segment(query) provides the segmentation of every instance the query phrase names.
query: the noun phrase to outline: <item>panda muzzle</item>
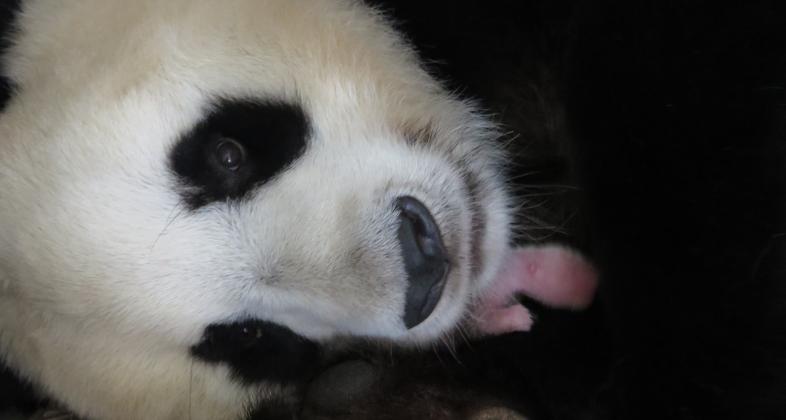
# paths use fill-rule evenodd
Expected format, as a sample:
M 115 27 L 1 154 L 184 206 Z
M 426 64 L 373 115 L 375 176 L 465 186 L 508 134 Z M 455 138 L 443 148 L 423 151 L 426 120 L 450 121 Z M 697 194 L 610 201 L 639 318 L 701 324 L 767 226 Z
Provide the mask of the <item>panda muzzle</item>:
M 413 328 L 428 318 L 437 305 L 442 295 L 449 269 L 449 263 L 438 225 L 424 204 L 410 196 L 398 197 L 396 204 L 400 212 L 400 223 L 398 233 L 408 284 L 406 295 L 405 311 L 403 317 L 404 324 L 409 329 Z

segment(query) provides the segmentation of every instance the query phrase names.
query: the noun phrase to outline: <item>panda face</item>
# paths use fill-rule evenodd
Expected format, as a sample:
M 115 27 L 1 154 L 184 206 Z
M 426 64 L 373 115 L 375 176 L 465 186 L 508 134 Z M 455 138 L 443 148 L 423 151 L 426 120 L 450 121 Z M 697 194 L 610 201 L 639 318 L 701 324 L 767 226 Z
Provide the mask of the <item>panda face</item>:
M 468 104 L 449 95 L 417 63 L 414 55 L 380 18 L 354 2 L 314 1 L 301 9 L 283 1 L 238 1 L 234 7 L 222 7 L 216 2 L 153 2 L 143 5 L 98 1 L 59 6 L 32 1 L 19 19 L 19 34 L 7 56 L 6 69 L 19 90 L 0 119 L 0 186 L 4 196 L 0 203 L 0 270 L 5 278 L 4 297 L 19 308 L 14 316 L 33 318 L 42 312 L 78 329 L 164 345 L 196 343 L 207 326 L 245 319 L 271 320 L 313 340 L 348 335 L 416 343 L 432 340 L 456 326 L 474 295 L 494 277 L 507 246 L 508 210 L 491 128 Z M 62 35 L 86 14 L 101 25 L 83 25 Z
M 298 105 L 224 100 L 209 111 L 204 119 L 178 140 L 170 154 L 170 167 L 177 176 L 182 206 L 190 213 L 219 214 L 232 223 L 213 229 L 225 233 L 222 243 L 231 243 L 248 258 L 240 265 L 241 281 L 260 284 L 249 287 L 255 301 L 240 315 L 273 319 L 311 338 L 337 334 L 367 335 L 397 338 L 427 319 L 440 301 L 456 258 L 448 252 L 440 226 L 423 200 L 440 193 L 428 193 L 424 175 L 396 169 L 408 167 L 407 160 L 436 173 L 451 169 L 436 156 L 425 158 L 392 133 L 379 134 L 377 140 L 358 139 L 359 147 L 348 141 L 338 147 L 331 144 L 319 145 L 305 111 Z M 446 221 L 461 217 L 461 203 L 445 202 L 430 198 Z M 436 185 L 448 191 L 466 189 L 462 179 L 451 184 L 450 172 Z M 451 244 L 458 250 L 464 245 L 451 236 Z M 399 156 L 403 160 L 390 162 L 390 158 Z M 386 145 L 391 140 L 402 144 Z

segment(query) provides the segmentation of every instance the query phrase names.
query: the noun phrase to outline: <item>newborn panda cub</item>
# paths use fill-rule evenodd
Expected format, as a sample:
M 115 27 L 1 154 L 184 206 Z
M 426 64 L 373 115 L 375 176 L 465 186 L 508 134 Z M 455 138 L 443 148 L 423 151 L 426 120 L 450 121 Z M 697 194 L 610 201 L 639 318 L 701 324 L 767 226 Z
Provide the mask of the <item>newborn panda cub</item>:
M 0 361 L 45 394 L 80 416 L 96 419 L 242 418 L 247 409 L 287 397 L 292 391 L 275 357 L 293 357 L 280 349 L 264 360 L 250 362 L 261 373 L 251 380 L 214 361 L 209 343 L 221 325 L 251 325 L 258 341 L 299 338 L 328 346 L 336 338 L 356 337 L 406 345 L 428 345 L 461 325 L 480 334 L 526 329 L 531 321 L 523 306 L 507 306 L 511 294 L 560 271 L 574 256 L 561 249 L 509 250 L 509 203 L 500 176 L 501 160 L 492 126 L 468 103 L 451 95 L 422 68 L 411 49 L 378 13 L 356 0 L 239 0 L 228 2 L 189 0 L 87 0 L 62 2 L 22 1 L 2 58 L 2 72 L 14 88 L 0 118 Z M 549 287 L 533 286 L 554 304 L 583 305 L 587 294 L 547 296 Z M 579 288 L 591 289 L 593 281 L 579 276 Z

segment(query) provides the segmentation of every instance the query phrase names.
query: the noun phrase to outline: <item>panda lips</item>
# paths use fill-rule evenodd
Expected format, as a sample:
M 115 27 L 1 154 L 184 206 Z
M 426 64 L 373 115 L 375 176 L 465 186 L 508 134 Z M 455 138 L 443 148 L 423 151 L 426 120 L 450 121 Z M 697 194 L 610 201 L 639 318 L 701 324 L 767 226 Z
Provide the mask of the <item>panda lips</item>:
M 408 282 L 406 297 L 405 311 L 403 319 L 405 325 L 409 330 L 421 323 L 430 316 L 440 300 L 446 281 L 449 265 L 447 255 L 437 223 L 426 207 L 419 201 L 412 197 L 406 196 L 398 198 L 396 204 L 401 213 L 398 235 Z

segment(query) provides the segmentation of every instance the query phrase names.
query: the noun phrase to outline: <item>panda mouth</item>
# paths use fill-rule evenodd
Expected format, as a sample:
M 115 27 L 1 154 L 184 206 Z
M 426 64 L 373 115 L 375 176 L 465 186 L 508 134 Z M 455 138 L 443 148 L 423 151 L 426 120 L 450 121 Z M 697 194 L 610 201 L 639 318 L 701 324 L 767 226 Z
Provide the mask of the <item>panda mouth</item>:
M 441 299 L 450 267 L 448 256 L 439 227 L 431 214 L 423 203 L 410 196 L 403 196 L 396 199 L 396 205 L 400 212 L 400 220 L 398 232 L 398 238 L 402 253 L 408 284 L 405 301 L 405 311 L 403 317 L 404 324 L 409 329 L 413 328 L 429 317 Z

